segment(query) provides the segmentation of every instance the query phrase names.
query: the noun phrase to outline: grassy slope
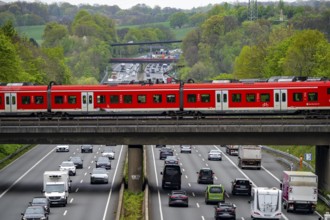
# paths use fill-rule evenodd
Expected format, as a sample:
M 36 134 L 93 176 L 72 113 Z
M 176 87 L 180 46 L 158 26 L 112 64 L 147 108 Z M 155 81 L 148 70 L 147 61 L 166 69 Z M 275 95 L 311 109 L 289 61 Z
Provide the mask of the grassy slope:
M 27 36 L 28 38 L 32 38 L 36 40 L 39 45 L 42 43 L 42 37 L 45 26 L 46 25 L 37 25 L 35 26 L 21 26 L 16 28 L 20 35 Z

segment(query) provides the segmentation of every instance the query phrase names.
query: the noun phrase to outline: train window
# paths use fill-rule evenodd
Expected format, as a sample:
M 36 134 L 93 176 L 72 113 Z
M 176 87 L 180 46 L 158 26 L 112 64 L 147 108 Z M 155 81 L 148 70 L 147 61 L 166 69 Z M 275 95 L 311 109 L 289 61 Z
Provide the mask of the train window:
M 97 104 L 104 104 L 106 102 L 106 98 L 105 95 L 98 95 L 97 98 Z
M 2 105 L 2 97 L 0 97 L 0 105 Z
M 308 93 L 308 101 L 318 101 L 318 94 L 315 92 L 310 92 L 312 93 Z
M 227 94 L 223 94 L 223 102 L 226 103 L 227 103 Z
M 293 101 L 297 102 L 301 102 L 302 100 L 302 95 L 303 97 L 302 93 L 293 93 Z
M 241 94 L 232 94 L 232 102 L 241 102 Z
M 255 94 L 253 94 L 249 93 L 251 94 L 246 94 L 246 102 L 255 102 L 256 98 Z
M 68 96 L 68 103 L 71 104 L 76 104 L 76 96 Z
M 261 102 L 269 102 L 270 100 L 270 94 L 264 94 L 266 93 L 262 94 L 261 93 L 260 98 Z
M 92 104 L 93 102 L 93 97 L 94 96 L 90 95 L 89 94 L 88 99 L 89 104 Z
M 153 95 L 153 99 L 154 103 L 161 103 L 162 101 L 162 96 L 160 95 Z
M 43 104 L 44 102 L 43 96 L 35 96 L 34 99 L 35 104 Z
M 7 105 L 11 104 L 9 103 L 10 101 L 9 97 L 7 95 L 6 97 L 6 105 Z
M 110 104 L 118 104 L 119 102 L 119 96 L 117 95 L 110 95 Z
M 16 103 L 16 97 L 14 96 L 12 96 L 12 105 L 15 105 Z
M 190 103 L 195 103 L 197 99 L 195 94 L 188 94 L 187 97 L 187 102 Z
M 286 94 L 284 93 L 282 93 L 282 102 L 286 102 Z
M 327 89 L 327 94 L 330 95 L 330 88 Z
M 132 103 L 132 95 L 124 95 L 123 100 L 125 104 L 129 104 Z
M 55 96 L 55 104 L 63 104 L 63 96 Z
M 86 95 L 83 95 L 83 104 L 86 104 L 87 100 L 86 99 Z
M 31 101 L 30 96 L 22 96 L 22 104 L 30 104 Z
M 176 101 L 176 96 L 174 95 L 167 95 L 167 103 L 175 103 Z
M 146 103 L 146 96 L 144 95 L 138 95 L 138 103 Z
M 208 103 L 206 102 L 210 102 L 210 95 L 208 94 L 202 94 L 201 97 L 201 102 Z
M 217 102 L 220 103 L 221 101 L 221 94 L 217 94 Z
M 275 102 L 279 102 L 279 94 L 277 92 L 275 95 Z

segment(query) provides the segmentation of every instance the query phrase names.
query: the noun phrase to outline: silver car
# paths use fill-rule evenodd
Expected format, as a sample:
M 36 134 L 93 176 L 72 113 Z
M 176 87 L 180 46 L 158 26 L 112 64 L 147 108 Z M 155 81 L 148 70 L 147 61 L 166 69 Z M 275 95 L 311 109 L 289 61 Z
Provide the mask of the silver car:
M 181 145 L 180 148 L 180 153 L 191 153 L 192 152 L 191 149 L 191 145 Z
M 90 182 L 91 184 L 98 183 L 103 183 L 107 184 L 108 182 L 108 177 L 109 179 L 108 173 L 105 168 L 94 168 L 90 174 L 91 174 L 90 178 Z
M 208 160 L 220 160 L 221 162 L 222 158 L 222 154 L 221 151 L 217 150 L 210 150 L 208 154 Z

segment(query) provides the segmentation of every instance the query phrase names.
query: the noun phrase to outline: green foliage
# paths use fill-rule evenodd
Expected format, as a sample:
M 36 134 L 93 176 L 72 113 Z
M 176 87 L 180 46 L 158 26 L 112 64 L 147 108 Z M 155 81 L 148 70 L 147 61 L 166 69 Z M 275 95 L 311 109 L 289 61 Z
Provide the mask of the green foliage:
M 128 191 L 124 191 L 124 201 L 123 205 L 124 209 L 123 215 L 121 218 L 121 219 L 130 220 L 142 220 L 143 218 L 142 203 L 143 205 L 144 194 L 143 192 L 139 193 L 133 193 Z
M 184 25 L 188 23 L 188 17 L 186 13 L 182 12 L 179 12 L 172 14 L 169 19 L 170 25 L 173 28 L 179 27 L 180 28 Z
M 43 38 L 43 42 L 42 46 L 45 47 L 54 47 L 60 44 L 60 43 L 63 39 L 64 38 L 68 37 L 68 32 L 69 34 L 67 27 L 54 22 L 52 22 L 47 24 L 46 24 L 42 38 Z

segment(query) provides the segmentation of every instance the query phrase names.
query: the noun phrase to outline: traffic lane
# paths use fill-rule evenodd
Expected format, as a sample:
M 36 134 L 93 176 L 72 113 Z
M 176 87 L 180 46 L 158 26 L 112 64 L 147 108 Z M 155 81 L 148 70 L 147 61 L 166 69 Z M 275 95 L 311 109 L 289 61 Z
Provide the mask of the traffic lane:
M 53 148 L 48 145 L 37 145 L 31 149 L 23 155 L 1 170 L 0 171 L 0 198 L 1 200 L 1 195 L 16 181 L 20 178 L 22 178 L 22 176 L 27 174 L 31 168 L 38 165 L 37 163 L 40 162 L 45 159 L 48 154 L 52 153 Z

